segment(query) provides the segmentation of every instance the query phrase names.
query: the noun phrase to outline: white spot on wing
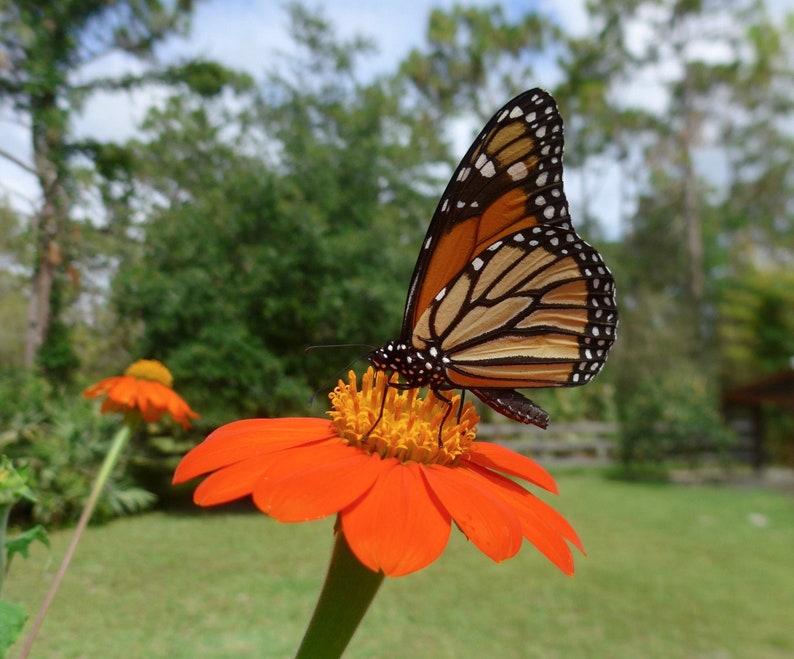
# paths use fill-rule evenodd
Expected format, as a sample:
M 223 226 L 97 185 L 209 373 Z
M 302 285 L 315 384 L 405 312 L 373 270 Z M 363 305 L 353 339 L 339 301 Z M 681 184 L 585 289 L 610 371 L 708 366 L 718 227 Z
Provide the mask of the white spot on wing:
M 513 181 L 518 181 L 524 179 L 528 175 L 528 171 L 526 165 L 522 162 L 517 162 L 508 168 L 507 172 Z

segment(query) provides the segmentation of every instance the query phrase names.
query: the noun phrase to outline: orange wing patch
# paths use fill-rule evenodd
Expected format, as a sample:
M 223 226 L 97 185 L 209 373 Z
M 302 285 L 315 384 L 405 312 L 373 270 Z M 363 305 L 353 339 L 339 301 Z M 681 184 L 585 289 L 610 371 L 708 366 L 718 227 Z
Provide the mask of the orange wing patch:
M 548 307 L 538 309 L 527 316 L 517 323 L 516 328 L 524 330 L 540 330 L 546 328 L 562 329 L 575 334 L 584 335 L 588 322 L 587 310 L 582 308 L 557 309 Z
M 566 362 L 533 365 L 531 369 L 524 365 L 511 365 L 471 367 L 455 365 L 448 373 L 449 381 L 458 387 L 465 388 L 491 387 L 530 388 L 539 388 L 559 386 L 567 386 L 574 369 L 574 364 Z
M 460 163 L 445 191 L 431 222 L 412 280 L 403 326 L 404 331 L 417 326 L 423 313 L 442 289 L 482 250 L 517 231 L 545 224 L 568 226 L 568 208 L 562 188 L 562 121 L 552 98 L 538 89 L 515 99 L 494 116 L 482 131 Z

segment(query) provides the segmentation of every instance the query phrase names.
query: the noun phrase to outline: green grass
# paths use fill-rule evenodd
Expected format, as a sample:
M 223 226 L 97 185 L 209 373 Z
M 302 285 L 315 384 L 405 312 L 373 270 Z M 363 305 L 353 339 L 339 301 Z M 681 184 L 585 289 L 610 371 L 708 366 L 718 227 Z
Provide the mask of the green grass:
M 455 531 L 449 547 L 438 562 L 416 575 L 385 581 L 345 657 L 565 657 L 651 658 L 656 657 L 762 658 L 794 656 L 794 501 L 791 496 L 751 489 L 657 486 L 608 481 L 595 474 L 562 474 L 558 480 L 562 494 L 554 503 L 578 529 L 589 555 L 578 558 L 575 578 L 565 577 L 526 543 L 517 557 L 501 565 L 493 564 Z M 201 511 L 187 515 L 155 513 L 89 529 L 34 647 L 33 658 L 122 657 L 289 657 L 296 650 L 320 588 L 332 544 L 332 520 L 285 526 L 258 514 Z M 15 561 L 5 595 L 35 613 L 68 541 L 68 532 L 53 536 L 54 558 L 48 566 L 46 550 L 37 550 L 28 561 Z

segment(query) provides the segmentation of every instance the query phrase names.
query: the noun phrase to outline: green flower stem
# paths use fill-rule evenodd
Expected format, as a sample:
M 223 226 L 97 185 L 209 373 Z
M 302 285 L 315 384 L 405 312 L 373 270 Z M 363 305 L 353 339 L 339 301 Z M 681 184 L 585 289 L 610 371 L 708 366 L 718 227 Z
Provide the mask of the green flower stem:
M 5 546 L 8 522 L 13 504 L 10 503 L 6 505 L 0 505 L 0 597 L 2 594 L 7 569 L 6 558 L 7 554 Z
M 122 451 L 130 436 L 132 428 L 132 423 L 125 423 L 114 436 L 111 446 L 98 473 L 75 530 L 70 544 L 48 593 L 40 609 L 20 655 L 20 659 L 27 657 L 37 634 L 75 552 L 79 541 L 95 508 L 100 495 L 109 477 L 117 463 Z
M 384 577 L 383 573 L 375 573 L 361 564 L 350 549 L 340 528 L 336 536 L 336 540 L 325 582 L 315 610 L 295 659 L 328 659 L 341 657 L 373 599 Z

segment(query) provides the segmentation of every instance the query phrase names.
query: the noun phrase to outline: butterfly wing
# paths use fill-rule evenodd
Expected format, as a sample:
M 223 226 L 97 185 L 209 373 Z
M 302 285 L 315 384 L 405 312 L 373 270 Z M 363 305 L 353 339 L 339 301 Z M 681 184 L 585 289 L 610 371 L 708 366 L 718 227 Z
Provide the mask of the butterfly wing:
M 370 361 L 379 368 L 398 371 L 410 386 L 467 388 L 502 415 L 546 428 L 549 415 L 515 389 L 585 385 L 599 372 L 614 341 L 617 322 L 614 280 L 599 254 L 576 234 L 570 223 L 562 181 L 563 123 L 552 96 L 535 88 L 506 103 L 485 126 L 454 173 L 438 205 L 425 238 L 409 288 L 400 341 L 388 344 L 370 354 Z
M 486 247 L 508 234 L 542 224 L 569 226 L 568 209 L 562 185 L 563 122 L 554 100 L 545 90 L 533 89 L 516 97 L 499 110 L 484 127 L 455 171 L 431 220 L 409 287 L 401 336 L 403 341 L 410 342 L 417 321 L 439 291 Z
M 414 339 L 423 348 L 434 346 L 449 359 L 446 364 L 447 377 L 452 385 L 468 389 L 493 388 L 576 386 L 589 382 L 603 365 L 614 339 L 618 320 L 613 277 L 598 253 L 571 229 L 558 226 L 538 226 L 509 235 L 493 243 L 476 257 L 438 293 L 420 317 L 414 330 Z

